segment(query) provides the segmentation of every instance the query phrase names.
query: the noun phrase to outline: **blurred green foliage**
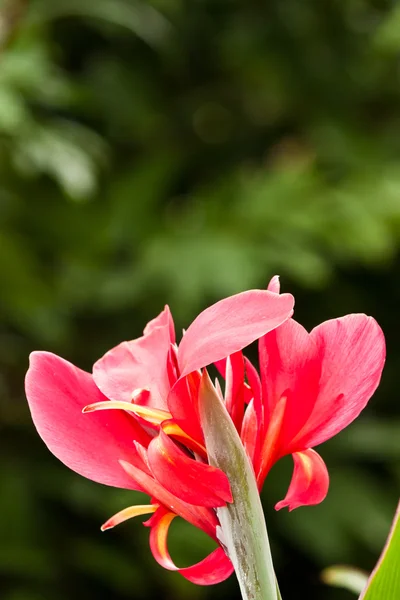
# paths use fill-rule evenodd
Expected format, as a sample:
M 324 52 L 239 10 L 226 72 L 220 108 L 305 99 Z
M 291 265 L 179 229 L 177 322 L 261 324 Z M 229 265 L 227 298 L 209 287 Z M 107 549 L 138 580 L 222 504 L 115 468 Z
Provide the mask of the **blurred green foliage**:
M 148 531 L 136 520 L 102 536 L 98 527 L 114 512 L 137 501 L 134 493 L 100 487 L 69 472 L 48 453 L 32 426 L 22 388 L 29 350 L 53 350 L 87 370 L 102 353 L 122 340 L 134 338 L 167 301 L 171 305 L 179 330 L 210 302 L 249 287 L 264 287 L 272 274 L 280 272 L 284 289 L 296 293 L 296 317 L 307 326 L 349 312 L 368 312 L 380 320 L 388 339 L 388 361 L 381 387 L 360 420 L 321 449 L 331 473 L 331 489 L 326 501 L 318 507 L 276 514 L 272 507 L 285 493 L 290 477 L 291 459 L 280 461 L 267 480 L 263 501 L 284 600 L 299 597 L 345 600 L 349 593 L 321 587 L 318 571 L 332 563 L 347 562 L 370 571 L 386 537 L 400 489 L 400 418 L 397 393 L 400 358 L 398 339 L 400 208 L 400 10 L 389 0 L 271 0 L 265 3 L 254 0 L 136 0 L 4 0 L 0 5 L 0 456 L 1 471 L 0 582 L 1 600 L 142 599 L 161 594 L 164 599 L 239 597 L 235 578 L 214 588 L 198 588 L 155 565 L 148 548 Z M 171 551 L 178 563 L 187 564 L 204 556 L 209 542 L 185 524 L 173 524 Z

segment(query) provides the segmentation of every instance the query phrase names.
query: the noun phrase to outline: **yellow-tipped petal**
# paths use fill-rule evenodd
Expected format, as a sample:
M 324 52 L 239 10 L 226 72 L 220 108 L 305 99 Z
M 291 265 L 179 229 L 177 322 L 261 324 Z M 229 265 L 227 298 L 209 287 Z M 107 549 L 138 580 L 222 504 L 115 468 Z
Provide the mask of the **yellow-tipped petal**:
M 170 525 L 177 515 L 171 512 L 166 512 L 158 521 L 156 525 L 152 527 L 150 535 L 150 544 L 153 555 L 159 564 L 165 568 L 171 570 L 177 570 L 177 569 L 170 556 L 167 545 L 167 539 Z
M 134 413 L 148 421 L 150 423 L 157 425 L 168 419 L 172 419 L 172 415 L 169 412 L 140 405 L 132 404 L 128 402 L 122 401 L 109 400 L 109 401 L 100 402 L 87 405 L 82 410 L 83 413 L 93 412 L 99 410 L 103 410 L 116 409 L 129 411 Z
M 166 420 L 162 425 L 162 429 L 167 435 L 172 436 L 176 438 L 193 451 L 198 454 L 207 459 L 207 453 L 206 448 L 183 431 L 179 425 L 172 421 Z
M 151 505 L 138 505 L 129 507 L 124 509 L 117 513 L 105 522 L 101 527 L 101 531 L 104 531 L 110 529 L 123 522 L 131 518 L 142 515 L 154 513 L 157 509 L 159 505 L 157 504 L 153 504 Z

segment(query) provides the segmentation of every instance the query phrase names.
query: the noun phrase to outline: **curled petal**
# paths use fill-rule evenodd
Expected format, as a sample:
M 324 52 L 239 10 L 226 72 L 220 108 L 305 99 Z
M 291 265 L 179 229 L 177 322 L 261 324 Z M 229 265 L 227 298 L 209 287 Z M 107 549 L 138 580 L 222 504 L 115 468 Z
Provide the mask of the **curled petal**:
M 166 400 L 170 386 L 168 367 L 169 354 L 171 345 L 169 323 L 165 322 L 162 326 L 147 326 L 145 335 L 135 340 L 123 342 L 109 351 L 93 365 L 93 377 L 97 386 L 109 399 L 130 402 L 134 391 L 139 388 L 144 388 L 150 391 L 148 405 L 161 409 L 166 409 Z M 157 317 L 161 322 L 167 318 L 163 316 L 165 312 Z
M 131 398 L 132 403 L 144 406 L 148 406 L 150 398 L 150 391 L 144 388 L 138 388 L 134 390 L 133 390 Z
M 126 461 L 120 461 L 120 464 L 124 471 L 149 495 L 158 503 L 163 505 L 173 512 L 197 527 L 203 530 L 211 537 L 215 540 L 216 534 L 216 527 L 218 523 L 215 512 L 208 508 L 198 506 L 194 506 L 183 501 L 175 496 L 166 489 L 156 480 L 143 471 Z
M 250 290 L 227 298 L 216 303 L 201 313 L 188 328 L 180 344 L 178 352 L 178 359 L 181 375 L 185 375 L 224 358 L 242 349 L 269 331 L 277 327 L 290 317 L 293 312 L 294 298 L 289 294 L 278 295 L 272 292 L 261 290 Z
M 112 528 L 121 523 L 127 520 L 137 516 L 154 513 L 157 510 L 158 506 L 156 503 L 151 505 L 137 505 L 126 508 L 120 511 L 114 515 L 109 519 L 101 526 L 101 530 L 105 531 Z
M 148 448 L 148 458 L 150 467 L 157 480 L 170 492 L 185 502 L 198 506 L 213 507 L 223 506 L 228 502 L 232 502 L 232 496 L 228 479 L 222 471 L 205 463 L 199 462 L 190 457 L 182 450 L 161 430 L 159 435 L 153 439 Z
M 293 453 L 294 466 L 294 470 L 291 482 L 285 499 L 276 504 L 275 509 L 279 510 L 284 507 L 288 507 L 290 511 L 300 506 L 317 504 L 323 501 L 327 494 L 329 483 L 329 475 L 325 463 L 318 453 L 311 449 L 300 452 Z
M 220 547 L 216 549 L 200 562 L 190 567 L 180 569 L 179 572 L 183 577 L 198 585 L 213 585 L 221 582 L 227 579 L 233 572 L 234 568 L 230 560 L 225 553 L 223 549 Z
M 107 400 L 96 386 L 91 375 L 83 371 L 67 361 L 51 353 L 45 352 L 33 352 L 30 357 L 30 366 L 25 380 L 26 393 L 33 420 L 39 434 L 52 453 L 67 466 L 81 475 L 97 482 L 117 487 L 142 490 L 138 485 L 121 470 L 118 464 L 119 459 L 134 461 L 136 456 L 133 440 L 147 446 L 151 438 L 132 417 L 121 411 L 101 411 L 88 415 L 82 415 L 83 407 L 92 402 L 102 402 Z
M 222 548 L 218 548 L 200 562 L 190 567 L 182 568 L 177 567 L 170 556 L 167 545 L 167 538 L 170 525 L 176 515 L 161 508 L 160 508 L 151 519 L 150 545 L 152 553 L 155 559 L 160 565 L 169 570 L 177 571 L 187 579 L 193 583 L 200 585 L 210 585 L 218 583 L 228 578 L 233 573 L 233 565 L 225 553 Z

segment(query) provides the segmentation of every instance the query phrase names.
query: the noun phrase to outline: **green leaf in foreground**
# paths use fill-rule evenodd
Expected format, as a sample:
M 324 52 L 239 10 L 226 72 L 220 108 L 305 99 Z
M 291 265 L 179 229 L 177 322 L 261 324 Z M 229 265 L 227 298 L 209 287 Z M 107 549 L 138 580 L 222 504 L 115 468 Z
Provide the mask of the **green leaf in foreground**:
M 210 380 L 208 374 L 204 371 L 201 383 L 199 399 L 200 416 L 210 463 L 225 472 L 229 479 L 234 502 L 216 510 L 221 524 L 221 530 L 219 538 L 234 566 L 242 594 L 243 600 L 277 600 L 278 594 L 264 515 L 252 467 L 249 461 L 235 427 L 223 403 Z
M 361 595 L 359 600 L 400 600 L 400 502 L 399 502 L 390 533 L 385 546 L 378 562 L 369 579 L 367 587 Z

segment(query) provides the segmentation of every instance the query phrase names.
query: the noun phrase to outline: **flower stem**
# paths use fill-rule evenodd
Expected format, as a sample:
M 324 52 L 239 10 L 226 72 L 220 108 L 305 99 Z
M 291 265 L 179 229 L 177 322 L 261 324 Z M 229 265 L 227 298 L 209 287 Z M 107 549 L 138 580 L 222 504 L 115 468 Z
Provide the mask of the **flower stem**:
M 266 526 L 262 507 L 253 470 L 236 429 L 222 401 L 205 371 L 202 378 L 199 400 L 200 417 L 205 437 L 206 446 L 210 463 L 225 472 L 230 482 L 234 502 L 216 510 L 221 526 L 218 537 L 234 566 L 241 590 L 243 600 L 281 600 L 275 577 Z

